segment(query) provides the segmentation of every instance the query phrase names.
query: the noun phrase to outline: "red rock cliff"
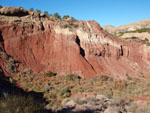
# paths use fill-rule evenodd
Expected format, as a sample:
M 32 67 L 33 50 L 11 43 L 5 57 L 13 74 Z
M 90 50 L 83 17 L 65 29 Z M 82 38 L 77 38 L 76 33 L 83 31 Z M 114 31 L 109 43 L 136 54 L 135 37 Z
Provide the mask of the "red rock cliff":
M 66 22 L 64 21 L 54 20 L 48 19 L 44 17 L 38 18 L 33 18 L 33 16 L 29 15 L 21 17 L 13 16 L 0 15 L 0 47 L 2 51 L 12 57 L 15 61 L 15 65 L 18 71 L 21 71 L 27 68 L 31 69 L 34 73 L 43 72 L 50 70 L 59 74 L 75 73 L 86 78 L 102 74 L 104 74 L 116 77 L 123 78 L 127 76 L 139 76 L 148 75 L 150 71 L 150 46 L 141 43 L 133 42 L 128 43 L 124 42 L 113 36 L 103 31 L 99 24 L 94 21 L 80 21 L 76 22 L 78 26 L 77 28 L 64 27 L 60 26 Z M 10 73 L 6 68 L 7 63 L 1 55 L 0 60 L 0 65 L 5 73 Z

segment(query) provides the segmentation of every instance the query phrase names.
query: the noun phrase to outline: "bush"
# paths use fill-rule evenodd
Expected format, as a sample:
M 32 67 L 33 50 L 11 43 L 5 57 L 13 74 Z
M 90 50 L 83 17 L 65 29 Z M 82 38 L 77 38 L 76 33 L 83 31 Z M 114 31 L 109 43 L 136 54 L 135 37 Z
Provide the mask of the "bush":
M 41 10 L 37 9 L 36 10 L 37 13 L 41 13 Z
M 27 96 L 17 95 L 11 95 L 5 94 L 5 96 L 0 98 L 0 113 L 45 113 L 46 111 L 44 109 L 44 104 L 41 104 L 41 102 L 36 102 L 34 98 L 31 96 L 29 96 L 25 97 Z
M 106 81 L 111 77 L 109 77 L 105 75 L 101 75 L 100 78 L 102 81 Z
M 35 10 L 32 8 L 30 8 L 29 11 L 33 12 Z
M 7 52 L 4 52 L 4 51 L 0 49 L 0 56 L 2 56 L 5 60 L 9 60 L 9 56 L 5 53 Z
M 131 37 L 131 39 L 139 39 L 136 37 Z
M 64 14 L 63 19 L 67 19 L 71 16 L 68 15 L 65 15 Z
M 77 75 L 73 74 L 69 74 L 64 78 L 68 81 L 74 81 L 80 79 L 81 79 L 81 77 Z
M 143 39 L 147 42 L 149 41 L 148 38 Z
M 73 27 L 78 28 L 78 25 L 76 24 L 73 25 L 75 26 Z
M 50 76 L 48 77 L 57 76 L 55 75 L 57 74 L 50 71 L 46 71 L 48 72 L 44 72 L 44 76 Z
M 71 95 L 71 90 L 68 88 L 62 88 L 60 92 L 60 95 L 65 98 L 68 97 L 72 96 Z
M 54 17 L 57 17 L 55 18 L 61 19 L 61 15 L 60 17 L 59 13 L 54 13 Z
M 17 73 L 17 70 L 16 66 L 10 63 L 8 63 L 7 67 L 7 71 L 13 73 Z
M 2 8 L 2 5 L 0 5 L 0 8 Z
M 47 17 L 48 14 L 48 11 L 44 11 L 44 13 Z

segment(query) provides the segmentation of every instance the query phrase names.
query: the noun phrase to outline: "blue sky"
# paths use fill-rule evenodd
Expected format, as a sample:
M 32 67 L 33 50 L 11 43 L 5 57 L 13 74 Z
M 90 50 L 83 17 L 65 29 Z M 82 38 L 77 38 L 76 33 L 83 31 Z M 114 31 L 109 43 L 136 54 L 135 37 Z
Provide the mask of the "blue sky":
M 14 6 L 18 7 L 20 6 L 26 8 L 24 9 L 34 8 L 36 11 L 36 9 L 40 9 L 42 12 L 47 11 L 51 14 L 57 12 L 62 16 L 67 14 L 80 20 L 95 20 L 102 26 L 106 25 L 110 25 L 117 26 L 134 22 L 139 21 L 145 19 L 150 19 L 150 0 L 0 0 L 0 4 L 3 6 Z

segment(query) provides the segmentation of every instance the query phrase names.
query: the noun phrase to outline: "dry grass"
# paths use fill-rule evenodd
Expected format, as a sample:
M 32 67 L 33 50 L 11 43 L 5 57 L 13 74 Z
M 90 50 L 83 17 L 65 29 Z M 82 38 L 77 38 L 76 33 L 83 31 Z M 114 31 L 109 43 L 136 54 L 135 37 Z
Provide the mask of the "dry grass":
M 117 99 L 125 97 L 128 98 L 132 98 L 136 96 L 139 97 L 143 97 L 149 98 L 150 96 L 150 82 L 149 84 L 150 77 L 145 77 L 138 79 L 134 78 L 131 78 L 127 80 L 120 80 L 114 79 L 110 77 L 104 75 L 95 77 L 91 79 L 87 80 L 83 79 L 76 75 L 70 74 L 64 77 L 65 76 L 46 76 L 41 74 L 36 76 L 30 74 L 30 76 L 22 75 L 25 77 L 17 76 L 20 78 L 16 80 L 20 80 L 23 87 L 26 90 L 38 92 L 42 92 L 43 93 L 45 98 L 48 100 L 51 105 L 52 108 L 54 108 L 58 107 L 59 109 L 62 104 L 63 100 L 67 98 L 71 98 L 72 96 L 77 94 L 80 93 L 87 93 L 87 94 L 92 92 L 93 93 L 96 95 L 105 95 L 110 98 L 114 98 Z M 31 79 L 32 77 L 32 81 Z

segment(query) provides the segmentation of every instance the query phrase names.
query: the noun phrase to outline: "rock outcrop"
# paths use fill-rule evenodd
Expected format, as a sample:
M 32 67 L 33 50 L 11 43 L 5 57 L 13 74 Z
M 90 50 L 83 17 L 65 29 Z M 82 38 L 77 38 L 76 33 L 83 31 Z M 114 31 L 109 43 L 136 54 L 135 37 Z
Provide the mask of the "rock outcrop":
M 1 51 L 12 57 L 14 61 L 10 67 L 8 65 L 9 62 L 7 58 L 0 56 L 0 65 L 5 73 L 11 73 L 6 67 L 10 69 L 17 69 L 18 72 L 20 72 L 27 68 L 31 69 L 35 73 L 40 73 L 45 71 L 50 70 L 60 75 L 64 75 L 70 73 L 74 73 L 86 78 L 92 77 L 98 75 L 104 74 L 120 78 L 126 78 L 126 76 L 138 76 L 149 75 L 150 69 L 150 46 L 141 43 L 133 42 L 129 43 L 123 42 L 117 38 L 107 33 L 101 28 L 99 24 L 94 21 L 82 21 L 68 22 L 68 21 L 45 17 L 34 17 L 30 15 L 19 17 L 0 15 L 0 45 Z
M 29 14 L 29 12 L 23 8 L 21 7 L 15 8 L 17 7 L 2 7 L 4 8 L 0 8 L 0 13 L 1 15 L 14 16 L 24 16 Z
M 64 105 L 64 110 L 63 108 L 62 112 L 67 112 L 71 111 L 76 113 L 77 112 L 83 113 L 87 112 L 92 113 L 122 113 L 127 112 L 127 113 L 129 112 L 128 107 L 129 105 L 130 107 L 129 99 L 128 102 L 124 102 L 126 101 L 122 99 L 123 100 L 116 100 L 118 101 L 111 99 L 110 99 L 106 97 L 103 95 L 95 95 L 97 96 L 81 97 L 77 97 L 71 100 Z

